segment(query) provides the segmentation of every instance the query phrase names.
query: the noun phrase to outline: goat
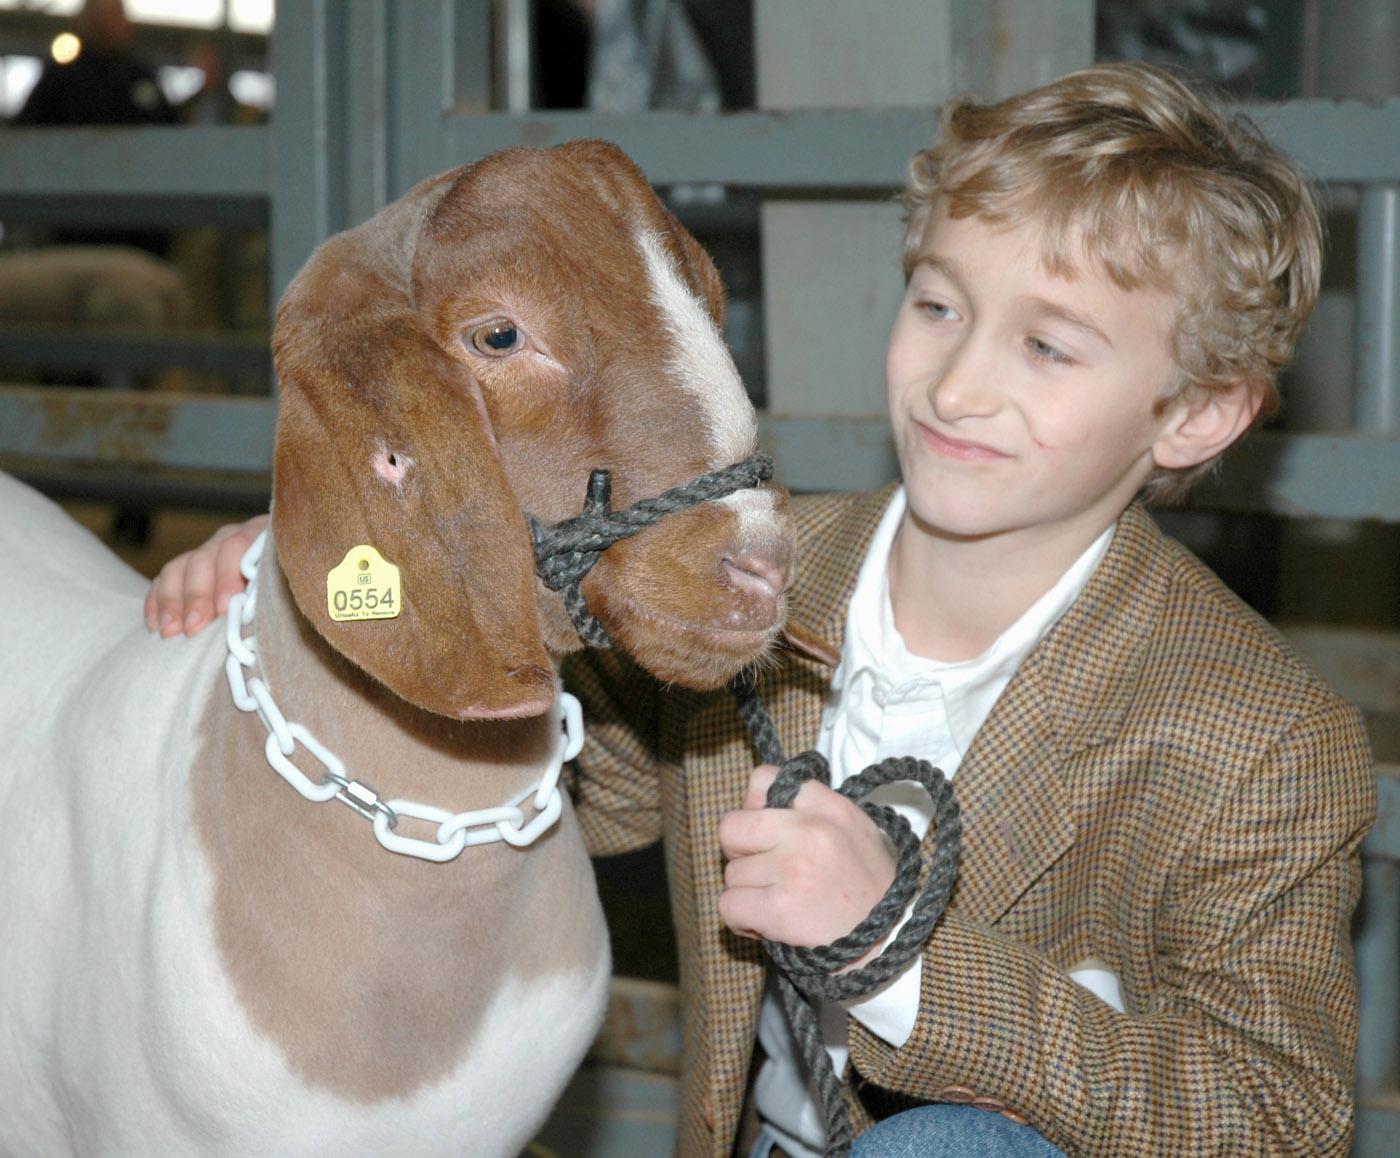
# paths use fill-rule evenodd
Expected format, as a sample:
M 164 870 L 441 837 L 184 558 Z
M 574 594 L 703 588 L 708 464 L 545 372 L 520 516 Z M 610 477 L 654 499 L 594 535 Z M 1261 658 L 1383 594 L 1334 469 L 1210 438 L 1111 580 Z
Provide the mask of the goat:
M 0 478 L 0 553 L 18 579 L 1 613 L 0 794 L 10 831 L 0 846 L 0 1091 L 0 1154 L 431 1154 L 514 1155 L 528 1142 L 591 1041 L 603 1013 L 609 964 L 606 933 L 580 831 L 570 808 L 530 848 L 485 843 L 442 865 L 384 850 L 374 839 L 384 810 L 360 801 L 375 830 L 348 809 L 303 802 L 269 767 L 277 729 L 234 706 L 224 655 L 241 630 L 161 643 L 141 628 L 142 582 L 44 497 Z M 511 150 L 429 179 L 365 224 L 324 243 L 279 303 L 274 343 L 279 397 L 271 525 L 257 576 L 255 665 L 281 710 L 385 796 L 431 801 L 449 814 L 523 797 L 560 758 L 557 659 L 580 643 L 561 598 L 537 580 L 527 514 L 549 524 L 579 512 L 591 468 L 608 468 L 622 507 L 752 453 L 755 418 L 721 338 L 722 288 L 712 263 L 619 149 L 601 142 L 575 142 L 550 150 Z M 792 547 L 784 491 L 767 484 L 677 514 L 606 551 L 582 588 L 613 641 L 661 679 L 712 688 L 764 653 L 782 626 Z M 353 547 L 369 545 L 401 571 L 397 618 L 335 621 L 326 579 Z M 300 744 L 295 762 L 308 784 L 322 785 L 320 754 Z M 437 845 L 411 811 L 397 832 Z

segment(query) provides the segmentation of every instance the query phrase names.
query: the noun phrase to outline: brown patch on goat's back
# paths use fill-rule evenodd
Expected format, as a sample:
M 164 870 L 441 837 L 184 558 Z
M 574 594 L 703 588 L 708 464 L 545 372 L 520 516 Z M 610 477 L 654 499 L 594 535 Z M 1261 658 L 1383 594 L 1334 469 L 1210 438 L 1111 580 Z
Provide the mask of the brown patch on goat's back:
M 211 919 L 220 957 L 238 1001 L 254 1027 L 284 1055 L 289 1066 L 306 1084 L 357 1102 L 372 1103 L 405 1096 L 450 1074 L 464 1058 L 498 983 L 577 973 L 582 985 L 606 950 L 593 879 L 572 812 L 566 805 L 560 824 L 527 850 L 500 844 L 466 849 L 457 860 L 441 866 L 390 852 L 377 844 L 369 824 L 335 801 L 317 805 L 302 799 L 270 768 L 262 754 L 266 735 L 255 715 L 237 713 L 221 681 L 204 711 L 190 787 L 192 815 L 214 882 Z M 303 628 L 303 663 L 271 662 L 267 678 L 281 705 L 380 791 L 450 808 L 487 807 L 506 799 L 510 765 L 542 763 L 553 730 L 545 720 L 458 723 L 413 710 L 331 655 Z M 259 594 L 259 624 L 290 597 Z M 258 631 L 266 664 L 287 641 Z M 430 827 L 404 819 L 398 831 L 425 839 Z M 296 762 L 314 776 L 314 764 L 300 751 Z M 311 692 L 304 708 L 287 691 Z

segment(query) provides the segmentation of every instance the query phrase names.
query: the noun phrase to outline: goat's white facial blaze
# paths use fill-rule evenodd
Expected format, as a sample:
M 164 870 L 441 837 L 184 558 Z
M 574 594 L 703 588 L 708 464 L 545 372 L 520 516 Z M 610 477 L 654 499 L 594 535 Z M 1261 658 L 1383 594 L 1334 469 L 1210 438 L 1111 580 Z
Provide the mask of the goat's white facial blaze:
M 652 296 L 674 339 L 666 368 L 678 385 L 692 393 L 712 449 L 711 468 L 723 466 L 747 457 L 753 450 L 756 430 L 754 411 L 744 390 L 734 363 L 705 304 L 685 285 L 656 233 L 642 232 L 638 241 L 646 260 Z
M 729 352 L 704 302 L 685 284 L 657 234 L 643 231 L 637 239 L 645 258 L 651 286 L 651 295 L 675 340 L 666 367 L 676 383 L 691 393 L 712 450 L 709 465 L 713 469 L 740 461 L 752 454 L 756 443 L 756 417 Z M 738 516 L 741 541 L 748 540 L 770 525 L 775 506 L 771 492 L 745 489 L 720 501 Z

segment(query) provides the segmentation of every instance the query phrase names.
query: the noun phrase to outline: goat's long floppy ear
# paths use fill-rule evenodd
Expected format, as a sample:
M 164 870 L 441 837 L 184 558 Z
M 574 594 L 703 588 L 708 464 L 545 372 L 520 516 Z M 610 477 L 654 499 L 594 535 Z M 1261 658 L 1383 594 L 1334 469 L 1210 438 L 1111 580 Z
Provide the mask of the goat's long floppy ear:
M 279 310 L 275 350 L 281 390 L 275 458 L 273 521 L 277 556 L 301 613 L 334 648 L 410 703 L 453 718 L 493 718 L 532 715 L 546 710 L 554 696 L 554 672 L 539 629 L 533 553 L 528 529 L 502 470 L 476 382 L 465 364 L 449 356 L 421 329 L 402 288 L 371 269 L 351 233 L 329 241 L 292 285 Z M 371 545 L 401 572 L 400 614 L 394 618 L 336 623 L 327 607 L 327 575 L 358 545 Z

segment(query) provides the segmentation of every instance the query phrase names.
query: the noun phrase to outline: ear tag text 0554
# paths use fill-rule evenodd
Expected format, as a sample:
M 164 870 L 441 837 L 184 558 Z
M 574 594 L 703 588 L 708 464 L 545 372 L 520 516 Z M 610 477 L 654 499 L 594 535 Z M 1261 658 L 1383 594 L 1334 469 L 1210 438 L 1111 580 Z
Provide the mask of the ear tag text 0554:
M 340 563 L 327 574 L 327 602 L 329 616 L 336 622 L 394 618 L 399 615 L 403 603 L 399 569 L 382 557 L 373 546 L 359 545 L 351 548 Z

